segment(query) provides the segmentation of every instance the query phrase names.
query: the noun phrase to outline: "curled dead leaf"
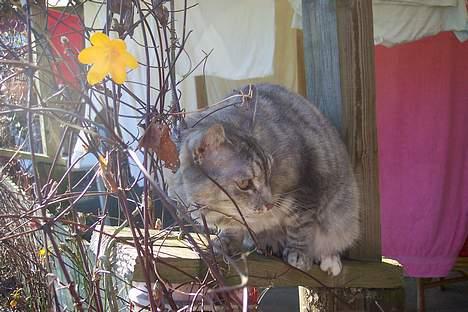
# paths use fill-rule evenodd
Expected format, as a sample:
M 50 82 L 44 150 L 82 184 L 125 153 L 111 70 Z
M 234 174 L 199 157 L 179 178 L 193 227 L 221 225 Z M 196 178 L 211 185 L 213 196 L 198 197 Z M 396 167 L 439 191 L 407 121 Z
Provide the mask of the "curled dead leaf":
M 139 143 L 139 147 L 154 151 L 160 160 L 164 162 L 164 166 L 172 170 L 172 171 L 176 171 L 180 164 L 178 152 L 175 144 L 172 140 L 170 136 L 170 132 L 168 126 L 157 122 L 152 122 L 143 135 Z
M 101 155 L 99 155 L 99 168 L 100 166 L 99 173 L 103 180 L 104 184 L 106 188 L 109 192 L 116 192 L 118 191 L 118 187 L 115 176 L 110 169 L 108 163 L 108 159 Z
M 154 6 L 154 12 L 157 19 L 162 26 L 166 26 L 168 25 L 169 17 L 169 12 L 167 8 L 161 3 L 158 5 Z M 153 1 L 153 5 L 154 3 L 156 1 Z

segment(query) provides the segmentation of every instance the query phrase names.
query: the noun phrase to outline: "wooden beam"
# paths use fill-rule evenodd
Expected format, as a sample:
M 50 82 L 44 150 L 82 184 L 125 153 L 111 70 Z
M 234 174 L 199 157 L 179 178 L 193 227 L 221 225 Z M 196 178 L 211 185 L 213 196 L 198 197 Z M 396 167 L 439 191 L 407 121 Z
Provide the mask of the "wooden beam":
M 351 257 L 362 260 L 373 261 L 381 261 L 380 211 L 379 206 L 377 143 L 375 98 L 372 8 L 371 0 L 303 0 L 304 52 L 308 96 L 319 108 L 339 129 L 348 148 L 361 191 L 361 207 L 360 214 L 362 235 L 358 244 L 350 252 Z
M 350 258 L 381 263 L 381 244 L 378 178 L 378 164 L 376 120 L 372 4 L 371 0 L 303 0 L 304 52 L 308 96 L 319 108 L 338 128 L 348 149 L 356 175 L 361 195 L 360 218 L 361 236 L 358 243 L 349 252 Z M 319 289 L 300 288 L 300 296 L 304 310 L 325 311 L 340 311 L 344 310 L 367 311 L 403 311 L 404 288 L 372 290 L 373 285 L 356 290 L 342 289 L 337 292 L 341 298 L 352 298 L 351 303 L 344 306 L 334 297 Z
M 371 261 L 381 261 L 380 205 L 378 169 L 378 151 L 376 121 L 375 82 L 373 32 L 372 0 L 337 0 L 337 12 L 340 65 L 341 88 L 343 111 L 343 124 L 342 131 L 345 142 L 348 148 L 361 191 L 361 236 L 360 243 L 352 249 L 350 255 L 355 258 Z
M 15 150 L 13 149 L 1 148 L 0 151 L 0 157 L 3 158 L 7 159 L 12 158 L 31 159 L 31 153 L 29 152 Z M 35 156 L 37 161 L 45 163 L 49 163 L 53 160 L 49 156 L 41 153 L 36 153 Z M 59 159 L 60 164 L 65 164 L 65 160 Z
M 296 34 L 297 60 L 297 66 L 296 64 L 297 71 L 296 75 L 297 79 L 297 93 L 298 93 L 303 96 L 306 96 L 306 76 L 304 62 L 304 38 L 303 31 L 298 29 L 296 29 L 295 34 Z
M 304 43 L 304 58 L 306 77 L 307 89 L 307 96 L 320 110 L 326 116 L 331 120 L 335 127 L 341 131 L 342 123 L 342 106 L 338 41 L 337 26 L 336 5 L 335 0 L 302 0 Z
M 333 289 L 335 296 L 330 296 L 328 290 L 323 288 L 319 289 L 314 289 L 300 288 L 300 312 L 307 312 L 311 311 L 318 312 L 322 311 L 327 312 L 338 311 L 375 312 L 398 311 L 405 311 L 404 302 L 404 288 L 399 288 L 380 289 L 364 288 L 353 289 L 343 288 Z
M 35 3 L 31 3 L 31 9 L 32 25 L 36 35 L 34 39 L 35 47 L 34 51 L 35 55 L 35 63 L 42 68 L 51 68 L 51 62 L 50 55 L 52 52 L 50 46 L 51 43 L 47 26 L 48 22 L 48 14 L 46 2 L 42 0 Z M 43 145 L 43 153 L 51 157 L 53 157 L 59 145 L 61 128 L 59 124 L 54 120 L 50 118 L 41 116 L 41 133 Z M 35 81 L 39 87 L 40 95 L 43 99 L 48 98 L 53 92 L 57 91 L 52 87 L 56 85 L 54 78 L 49 72 L 43 71 L 38 71 L 39 79 L 35 79 Z
M 453 271 L 457 271 L 462 272 L 466 275 L 468 276 L 468 257 L 459 257 L 456 262 L 454 266 Z
M 260 287 L 281 286 L 295 286 L 302 285 L 312 287 L 318 287 L 322 286 L 317 280 L 329 287 L 396 288 L 402 287 L 401 270 L 400 266 L 388 263 L 345 261 L 342 273 L 337 277 L 330 277 L 316 266 L 306 274 L 288 265 L 276 258 L 253 254 L 249 256 L 246 262 L 240 261 L 236 262 L 238 268 L 244 273 L 249 273 L 248 285 Z M 153 253 L 157 256 L 154 261 L 160 276 L 172 283 L 184 283 L 193 280 L 190 276 L 198 277 L 203 276 L 207 269 L 204 263 L 193 249 L 187 239 L 180 238 L 177 232 L 168 233 L 151 230 L 150 235 L 153 239 Z M 132 245 L 133 239 L 129 228 L 125 228 L 115 236 L 115 242 L 110 242 L 116 227 L 105 226 L 103 230 L 103 235 L 100 249 L 102 253 L 106 250 L 106 246 L 111 246 L 109 252 L 116 256 L 112 261 L 114 265 L 114 271 L 123 278 L 127 278 L 131 276 L 133 281 L 144 281 L 144 274 L 136 250 Z M 225 266 L 221 260 L 217 262 L 222 265 L 225 279 L 228 284 L 234 285 L 240 282 L 239 275 L 233 265 Z M 93 253 L 97 252 L 100 233 L 96 231 L 92 236 L 90 248 Z M 195 234 L 191 235 L 203 246 L 206 241 Z
M 206 86 L 206 77 L 203 75 L 194 77 L 196 94 L 196 99 L 197 109 L 203 109 L 207 107 L 208 107 L 208 98 Z

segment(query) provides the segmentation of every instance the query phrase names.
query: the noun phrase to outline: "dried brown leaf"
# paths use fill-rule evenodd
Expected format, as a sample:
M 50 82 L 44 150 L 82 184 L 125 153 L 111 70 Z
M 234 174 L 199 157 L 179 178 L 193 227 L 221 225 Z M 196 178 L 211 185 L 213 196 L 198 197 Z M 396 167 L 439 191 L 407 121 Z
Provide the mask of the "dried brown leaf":
M 160 4 L 160 5 L 155 7 L 154 11 L 157 19 L 160 23 L 163 26 L 167 26 L 169 19 L 169 12 L 167 8 L 164 5 Z
M 146 130 L 144 134 L 139 143 L 139 147 L 154 151 L 160 160 L 164 161 L 164 166 L 175 172 L 178 168 L 180 163 L 179 158 L 178 152 L 175 144 L 172 140 L 170 136 L 170 132 L 168 126 L 157 122 L 153 122 Z
M 99 173 L 101 176 L 103 180 L 105 186 L 108 191 L 114 193 L 118 191 L 118 187 L 115 176 L 110 169 L 108 165 L 108 160 L 104 157 L 101 155 L 99 155 L 99 166 L 100 168 Z

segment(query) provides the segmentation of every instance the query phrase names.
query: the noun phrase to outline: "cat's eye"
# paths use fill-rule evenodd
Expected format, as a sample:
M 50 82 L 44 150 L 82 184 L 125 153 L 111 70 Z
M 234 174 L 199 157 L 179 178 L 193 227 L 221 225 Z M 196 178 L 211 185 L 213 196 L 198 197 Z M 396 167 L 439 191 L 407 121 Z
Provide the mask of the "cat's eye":
M 239 189 L 244 190 L 252 189 L 254 187 L 252 179 L 245 179 L 236 182 Z

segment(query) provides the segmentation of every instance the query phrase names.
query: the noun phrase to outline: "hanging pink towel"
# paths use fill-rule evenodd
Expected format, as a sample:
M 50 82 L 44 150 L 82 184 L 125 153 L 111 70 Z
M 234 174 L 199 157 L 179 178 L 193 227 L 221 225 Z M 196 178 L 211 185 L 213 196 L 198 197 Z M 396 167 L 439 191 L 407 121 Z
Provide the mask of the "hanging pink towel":
M 383 255 L 399 260 L 403 265 L 407 275 L 415 277 L 444 277 L 451 269 L 468 235 L 468 42 L 460 43 L 451 32 L 441 34 L 411 43 L 390 48 L 376 47 L 377 122 L 378 130 L 380 178 L 382 244 Z

